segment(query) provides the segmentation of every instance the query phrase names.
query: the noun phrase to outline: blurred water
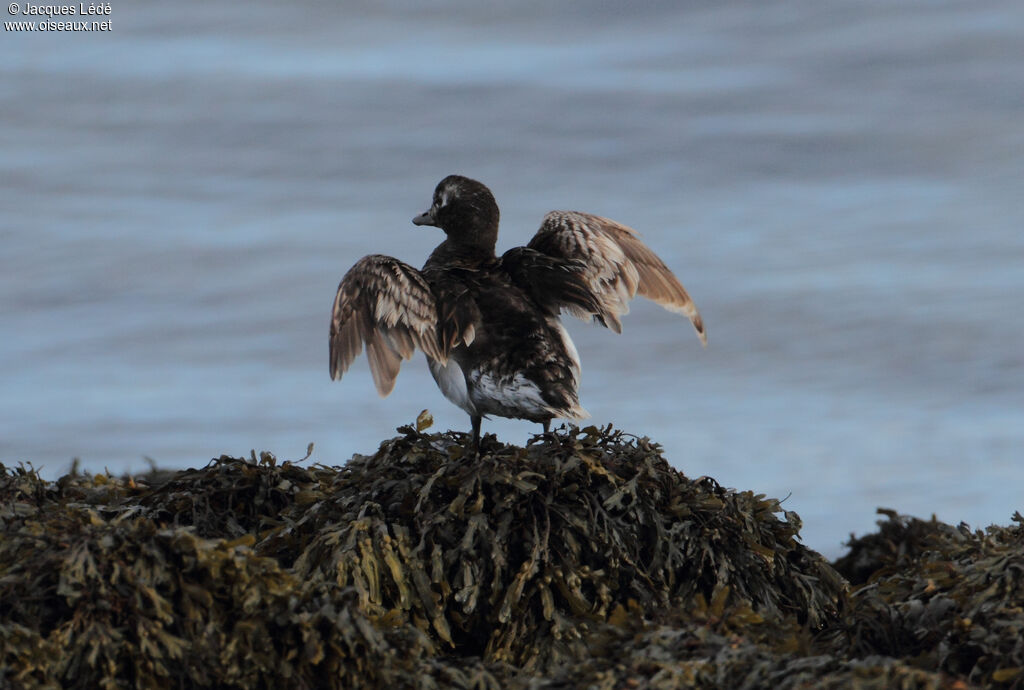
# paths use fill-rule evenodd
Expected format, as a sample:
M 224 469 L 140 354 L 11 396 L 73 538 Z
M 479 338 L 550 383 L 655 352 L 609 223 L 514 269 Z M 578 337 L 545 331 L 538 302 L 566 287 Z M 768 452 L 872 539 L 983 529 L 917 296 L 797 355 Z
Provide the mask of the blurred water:
M 388 253 L 419 266 L 439 238 L 438 231 L 411 226 L 440 178 L 453 171 L 480 178 L 494 190 L 504 213 L 499 251 L 526 242 L 547 210 L 564 207 L 600 213 L 636 227 L 683 279 L 705 316 L 711 345 L 703 352 L 687 323 L 647 303 L 636 303 L 621 336 L 577 322 L 568 324 L 584 361 L 583 403 L 595 419 L 658 440 L 680 470 L 781 497 L 805 519 L 804 541 L 834 557 L 848 533 L 870 531 L 879 505 L 954 522 L 1004 523 L 1020 505 L 1024 440 L 1024 177 L 1024 6 L 1014 2 L 853 3 L 805 0 L 780 6 L 657 3 L 626 9 L 607 3 L 553 7 L 539 1 L 497 9 L 454 1 L 427 9 L 411 3 L 113 3 L 111 33 L 13 33 L 0 39 L 0 461 L 30 461 L 55 477 L 77 456 L 89 470 L 141 470 L 148 455 L 164 466 L 198 466 L 213 456 L 265 449 L 293 459 L 315 441 L 314 460 L 334 465 L 373 448 L 427 406 L 442 428 L 468 429 L 468 419 L 438 393 L 421 357 L 406 365 L 391 398 L 377 399 L 363 359 L 339 384 L 327 379 L 327 319 L 337 280 L 364 253 Z M 518 444 L 538 429 L 525 422 L 492 420 L 483 428 Z

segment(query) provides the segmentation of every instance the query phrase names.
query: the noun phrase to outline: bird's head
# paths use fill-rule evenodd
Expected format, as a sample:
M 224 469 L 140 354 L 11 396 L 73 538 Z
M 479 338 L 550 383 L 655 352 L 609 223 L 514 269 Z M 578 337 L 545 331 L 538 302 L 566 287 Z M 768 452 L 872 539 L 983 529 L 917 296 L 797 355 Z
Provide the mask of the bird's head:
M 496 241 L 499 219 L 499 210 L 491 191 L 483 184 L 475 180 L 457 175 L 449 175 L 436 186 L 431 207 L 425 212 L 413 218 L 413 224 L 434 226 L 443 229 L 450 239 L 461 243 L 489 247 L 492 251 Z

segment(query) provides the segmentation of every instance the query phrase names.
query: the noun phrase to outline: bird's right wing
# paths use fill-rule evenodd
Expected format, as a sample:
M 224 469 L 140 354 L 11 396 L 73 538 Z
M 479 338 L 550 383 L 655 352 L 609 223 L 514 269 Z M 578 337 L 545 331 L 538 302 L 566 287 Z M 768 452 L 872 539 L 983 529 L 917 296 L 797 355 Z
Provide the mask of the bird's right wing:
M 370 255 L 361 259 L 348 271 L 339 284 L 332 311 L 329 340 L 330 373 L 333 380 L 340 379 L 361 351 L 365 342 L 371 371 L 378 393 L 383 397 L 392 391 L 403 358 L 410 359 L 417 347 L 430 357 L 443 363 L 447 358 L 447 352 L 438 335 L 438 311 L 435 299 L 429 285 L 418 270 L 390 256 Z

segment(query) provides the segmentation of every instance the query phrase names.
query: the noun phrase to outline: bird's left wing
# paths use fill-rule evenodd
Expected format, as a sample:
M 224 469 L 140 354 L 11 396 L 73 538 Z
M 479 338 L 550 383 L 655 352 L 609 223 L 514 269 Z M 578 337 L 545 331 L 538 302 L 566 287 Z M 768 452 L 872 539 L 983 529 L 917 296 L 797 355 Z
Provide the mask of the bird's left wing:
M 517 247 L 507 251 L 501 258 L 501 266 L 516 285 L 529 294 L 537 304 L 555 314 L 563 308 L 583 318 L 596 315 L 602 318 L 606 310 L 598 296 L 594 294 L 589 284 L 586 267 L 582 261 L 552 256 L 528 247 Z
M 410 359 L 417 347 L 433 359 L 444 362 L 448 357 L 438 335 L 438 313 L 435 298 L 427 282 L 417 269 L 394 258 L 382 255 L 370 255 L 361 259 L 348 271 L 339 284 L 332 311 L 329 340 L 330 372 L 332 379 L 338 380 L 360 353 L 365 342 L 370 367 L 378 393 L 383 397 L 392 391 L 403 358 Z
M 682 314 L 690 320 L 702 343 L 706 344 L 706 335 L 702 319 L 693 301 L 683 286 L 657 255 L 642 241 L 634 230 L 613 220 L 587 213 L 567 211 L 553 211 L 546 215 L 540 228 L 526 247 L 552 257 L 574 262 L 582 268 L 582 276 L 601 309 L 593 310 L 583 308 L 578 304 L 569 305 L 569 310 L 581 317 L 593 316 L 616 332 L 622 331 L 619 316 L 628 312 L 628 302 L 638 293 L 671 311 Z

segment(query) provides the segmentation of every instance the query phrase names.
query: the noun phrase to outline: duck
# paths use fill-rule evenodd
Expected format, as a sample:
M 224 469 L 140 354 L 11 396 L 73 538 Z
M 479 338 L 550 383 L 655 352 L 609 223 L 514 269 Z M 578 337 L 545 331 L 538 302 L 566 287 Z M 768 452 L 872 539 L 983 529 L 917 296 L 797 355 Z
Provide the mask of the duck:
M 621 333 L 621 319 L 637 294 L 689 319 L 704 347 L 708 340 L 701 315 L 684 286 L 632 228 L 604 217 L 578 211 L 553 211 L 545 215 L 538 230 L 528 244 L 495 255 L 500 213 L 494 195 L 483 183 L 460 175 L 449 175 L 436 184 L 430 208 L 412 219 L 413 225 L 438 227 L 446 235 L 419 270 L 389 255 L 371 254 L 357 261 L 340 281 L 332 307 L 329 332 L 329 369 L 332 380 L 339 380 L 365 347 L 376 391 L 384 398 L 393 390 L 402 360 L 409 360 L 417 349 L 425 354 L 430 372 L 444 396 L 470 416 L 473 447 L 479 448 L 482 418 L 493 416 L 539 421 L 547 435 L 553 418 L 579 420 L 589 416 L 578 400 L 581 371 L 579 353 L 560 319 L 562 311 Z

